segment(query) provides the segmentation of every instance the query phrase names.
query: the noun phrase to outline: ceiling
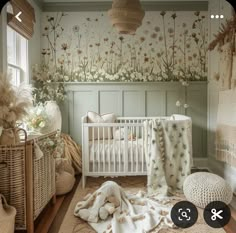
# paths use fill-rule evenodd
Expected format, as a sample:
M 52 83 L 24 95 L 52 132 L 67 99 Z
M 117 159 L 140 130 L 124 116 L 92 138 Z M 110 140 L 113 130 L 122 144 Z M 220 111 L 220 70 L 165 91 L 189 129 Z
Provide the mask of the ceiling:
M 65 11 L 63 12 L 70 11 L 104 11 L 108 10 L 111 6 L 113 0 L 71 0 L 67 1 L 63 0 L 34 0 L 40 8 L 44 11 L 52 12 L 55 11 Z M 147 11 L 166 10 L 178 11 L 187 10 L 200 11 L 208 9 L 208 0 L 152 0 L 141 0 L 142 5 L 143 9 Z
M 98 2 L 112 2 L 112 0 L 72 0 L 68 1 L 62 0 L 35 0 L 37 1 L 45 3 L 49 2 L 53 3 L 64 2 L 62 3 L 75 2 L 95 2 L 93 3 Z M 141 0 L 141 2 L 181 2 L 196 1 L 201 2 L 201 0 Z

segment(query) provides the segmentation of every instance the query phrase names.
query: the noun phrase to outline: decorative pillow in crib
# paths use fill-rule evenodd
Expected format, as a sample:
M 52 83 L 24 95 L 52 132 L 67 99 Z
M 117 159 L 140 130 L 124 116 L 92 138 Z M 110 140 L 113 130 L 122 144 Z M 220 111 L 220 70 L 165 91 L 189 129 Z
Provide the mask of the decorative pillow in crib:
M 114 127 L 113 130 L 113 138 L 116 140 L 124 140 L 125 136 L 125 129 L 124 127 L 118 128 L 120 127 Z M 133 133 L 132 135 L 129 129 L 128 130 L 127 134 L 128 133 L 127 137 L 129 141 L 134 140 L 132 141 L 136 140 L 136 135 Z
M 99 114 L 95 112 L 90 111 L 86 113 L 88 114 L 87 115 L 88 123 L 114 123 L 116 119 L 116 117 L 114 113 L 110 113 L 99 115 Z M 99 130 L 99 136 L 98 133 L 98 127 L 94 127 L 94 140 L 101 139 L 103 139 L 103 129 L 102 126 Z M 113 137 L 112 127 L 109 128 L 105 127 L 104 130 L 104 139 L 112 139 Z M 89 133 L 89 140 L 92 140 L 93 138 L 93 132 L 92 128 L 90 128 Z
M 123 140 L 125 136 L 125 131 L 124 127 L 119 127 L 121 128 L 117 127 L 114 127 L 113 130 L 113 138 L 116 140 Z

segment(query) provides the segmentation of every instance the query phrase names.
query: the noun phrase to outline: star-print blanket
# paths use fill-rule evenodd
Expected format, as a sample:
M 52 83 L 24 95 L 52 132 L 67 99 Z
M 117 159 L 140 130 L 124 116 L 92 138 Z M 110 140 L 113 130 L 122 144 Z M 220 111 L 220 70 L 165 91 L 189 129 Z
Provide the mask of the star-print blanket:
M 145 123 L 145 143 L 146 147 L 145 149 L 148 177 L 147 187 L 149 195 L 161 195 L 165 196 L 171 194 L 175 194 L 182 191 L 184 179 L 190 174 L 192 163 L 192 123 L 191 118 L 180 115 L 174 115 L 169 119 L 157 119 L 147 120 Z

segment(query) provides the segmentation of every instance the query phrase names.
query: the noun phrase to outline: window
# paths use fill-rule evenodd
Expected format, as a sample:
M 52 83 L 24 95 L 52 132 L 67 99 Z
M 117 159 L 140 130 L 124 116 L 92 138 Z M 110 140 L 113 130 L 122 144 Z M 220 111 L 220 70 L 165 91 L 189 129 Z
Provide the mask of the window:
M 12 76 L 12 81 L 13 85 L 18 86 L 23 82 L 28 82 L 28 41 L 23 37 L 15 31 L 8 26 L 7 27 L 7 55 L 8 67 L 8 71 Z

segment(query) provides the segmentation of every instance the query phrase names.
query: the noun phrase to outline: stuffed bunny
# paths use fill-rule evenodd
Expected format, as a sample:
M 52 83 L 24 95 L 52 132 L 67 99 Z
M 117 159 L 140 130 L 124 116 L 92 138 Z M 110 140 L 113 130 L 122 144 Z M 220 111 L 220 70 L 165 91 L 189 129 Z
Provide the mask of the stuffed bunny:
M 115 211 L 116 210 L 115 205 L 116 204 L 108 202 L 103 205 L 105 206 L 102 206 L 99 210 L 99 215 L 100 219 L 105 220 L 107 219 L 109 215 L 112 215 Z
M 79 217 L 86 221 L 93 222 L 98 222 L 99 218 L 103 219 L 103 220 L 107 218 L 109 215 L 114 213 L 115 209 L 116 208 L 120 206 L 122 198 L 126 197 L 125 193 L 119 185 L 112 181 L 108 181 L 103 183 L 101 187 L 94 193 L 88 197 L 85 201 L 81 202 L 78 203 L 75 208 L 74 215 Z

